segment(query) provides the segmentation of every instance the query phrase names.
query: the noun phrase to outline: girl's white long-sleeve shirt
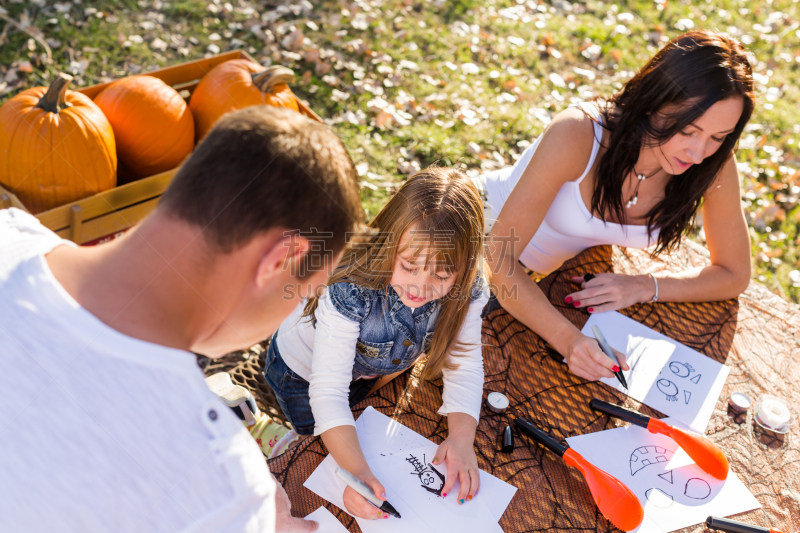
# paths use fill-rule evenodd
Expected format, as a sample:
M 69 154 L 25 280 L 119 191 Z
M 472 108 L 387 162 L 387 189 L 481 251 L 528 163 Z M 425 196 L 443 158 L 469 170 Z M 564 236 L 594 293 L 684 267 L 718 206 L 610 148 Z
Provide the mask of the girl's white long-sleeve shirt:
M 327 294 L 321 296 L 315 313 L 316 328 L 309 318 L 301 318 L 305 302 L 301 303 L 283 323 L 278 331 L 277 346 L 282 358 L 289 368 L 309 383 L 310 403 L 315 421 L 315 435 L 319 435 L 331 428 L 344 425 L 355 425 L 349 402 L 349 388 L 353 378 L 352 374 L 360 328 L 360 323 L 347 317 L 338 311 Z M 483 362 L 481 344 L 482 310 L 489 298 L 489 291 L 487 287 L 480 295 L 470 303 L 465 319 L 457 336 L 458 343 L 467 348 L 454 358 L 457 368 L 443 371 L 443 401 L 438 413 L 443 416 L 455 412 L 465 413 L 479 420 L 484 380 Z

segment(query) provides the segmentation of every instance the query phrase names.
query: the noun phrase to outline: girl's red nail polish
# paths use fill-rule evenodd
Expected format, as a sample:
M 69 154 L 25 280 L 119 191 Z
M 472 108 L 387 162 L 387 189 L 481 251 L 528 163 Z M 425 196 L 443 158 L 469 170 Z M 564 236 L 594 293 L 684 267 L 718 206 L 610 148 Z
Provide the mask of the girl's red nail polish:
M 588 308 L 588 310 L 590 313 L 593 312 L 593 308 L 589 307 L 591 308 Z
M 565 298 L 565 302 L 568 303 L 572 303 L 573 300 L 571 296 L 570 298 L 569 296 Z
M 613 369 L 614 372 L 618 372 L 620 371 L 620 367 L 616 365 L 614 365 L 612 369 Z
M 447 495 L 447 493 L 442 493 L 442 497 L 445 498 Z
M 581 302 L 577 301 L 572 304 L 576 307 L 577 307 L 581 304 L 579 303 Z

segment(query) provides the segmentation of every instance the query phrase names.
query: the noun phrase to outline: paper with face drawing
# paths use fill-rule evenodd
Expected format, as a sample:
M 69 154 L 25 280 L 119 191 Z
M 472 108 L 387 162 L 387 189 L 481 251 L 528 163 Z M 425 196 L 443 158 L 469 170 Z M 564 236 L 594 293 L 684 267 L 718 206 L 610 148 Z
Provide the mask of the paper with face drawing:
M 463 505 L 456 503 L 457 487 L 444 498 L 440 496 L 445 470 L 434 467 L 429 463 L 438 448 L 432 443 L 425 447 L 389 454 L 368 460 L 371 470 L 381 482 L 386 490 L 387 499 L 403 518 L 391 517 L 387 519 L 367 520 L 355 517 L 363 533 L 440 533 L 444 531 L 458 531 L 462 533 L 501 533 L 502 529 L 479 496 Z M 342 497 L 346 484 L 334 474 L 338 464 L 329 454 L 303 485 L 338 507 L 345 509 Z
M 356 426 L 359 442 L 367 460 L 392 453 L 431 445 L 431 441 L 369 406 L 363 412 L 356 421 Z M 481 469 L 480 474 L 480 496 L 489 509 L 496 521 L 499 521 L 518 489 Z
M 348 533 L 348 531 L 334 515 L 324 507 L 320 507 L 315 511 L 305 517 L 308 520 L 315 520 L 319 525 L 319 527 L 315 533 Z
M 617 312 L 610 312 L 592 315 L 582 330 L 583 335 L 594 337 L 591 326 L 598 325 L 611 347 L 625 354 L 631 370 L 623 372 L 629 387 L 626 391 L 616 378 L 602 378 L 600 381 L 661 412 L 684 423 L 697 432 L 704 433 L 729 372 L 729 368 L 696 351 L 689 348 Z
M 618 479 L 632 490 L 643 504 L 645 519 L 640 527 L 635 530 L 639 533 L 663 533 L 702 523 L 710 515 L 723 517 L 759 508 L 758 502 L 732 470 L 725 481 L 720 481 L 707 474 L 695 464 L 672 439 L 636 426 L 628 426 L 589 434 L 566 438 L 568 445 L 595 465 Z M 686 429 L 690 429 L 673 419 L 663 419 L 668 423 Z

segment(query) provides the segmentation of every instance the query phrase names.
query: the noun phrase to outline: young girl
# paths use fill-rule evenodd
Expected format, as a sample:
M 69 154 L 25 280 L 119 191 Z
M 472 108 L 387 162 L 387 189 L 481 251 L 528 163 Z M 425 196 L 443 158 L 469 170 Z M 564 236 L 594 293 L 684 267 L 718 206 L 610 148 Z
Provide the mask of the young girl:
M 358 245 L 350 244 L 323 294 L 298 307 L 271 338 L 264 374 L 289 421 L 300 435 L 319 435 L 339 465 L 369 485 L 379 499 L 386 500 L 384 487 L 373 475 L 360 448 L 350 407 L 425 357 L 425 377 L 432 378 L 443 374 L 443 402 L 438 414 L 448 415 L 449 437 L 439 446 L 433 465 L 446 463 L 447 473 L 442 498 L 460 481 L 459 503 L 473 499 L 479 487 L 479 472 L 473 446 L 480 408 L 484 378 L 481 351 L 481 312 L 489 296 L 482 253 L 484 224 L 482 201 L 474 184 L 457 170 L 430 168 L 411 177 L 370 223 L 371 233 Z M 369 519 L 388 518 L 348 486 L 342 497 L 350 514 Z

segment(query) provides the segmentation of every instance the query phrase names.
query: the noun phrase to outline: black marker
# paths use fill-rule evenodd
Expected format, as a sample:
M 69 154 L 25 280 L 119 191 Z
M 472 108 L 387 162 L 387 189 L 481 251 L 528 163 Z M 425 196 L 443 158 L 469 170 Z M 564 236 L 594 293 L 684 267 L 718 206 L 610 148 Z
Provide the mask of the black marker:
M 730 533 L 781 533 L 780 531 L 771 528 L 756 526 L 729 519 L 710 516 L 706 519 L 705 525 L 710 529 L 722 531 Z
M 592 330 L 598 343 L 605 354 L 614 361 L 616 367 L 619 368 L 617 364 L 618 362 L 610 346 L 597 325 L 592 325 Z M 613 372 L 624 388 L 628 389 L 628 385 L 622 372 L 621 370 Z
M 335 471 L 336 475 L 378 509 L 399 519 L 401 516 L 388 501 L 383 501 L 376 497 L 373 490 L 367 485 L 347 471 L 337 466 Z

